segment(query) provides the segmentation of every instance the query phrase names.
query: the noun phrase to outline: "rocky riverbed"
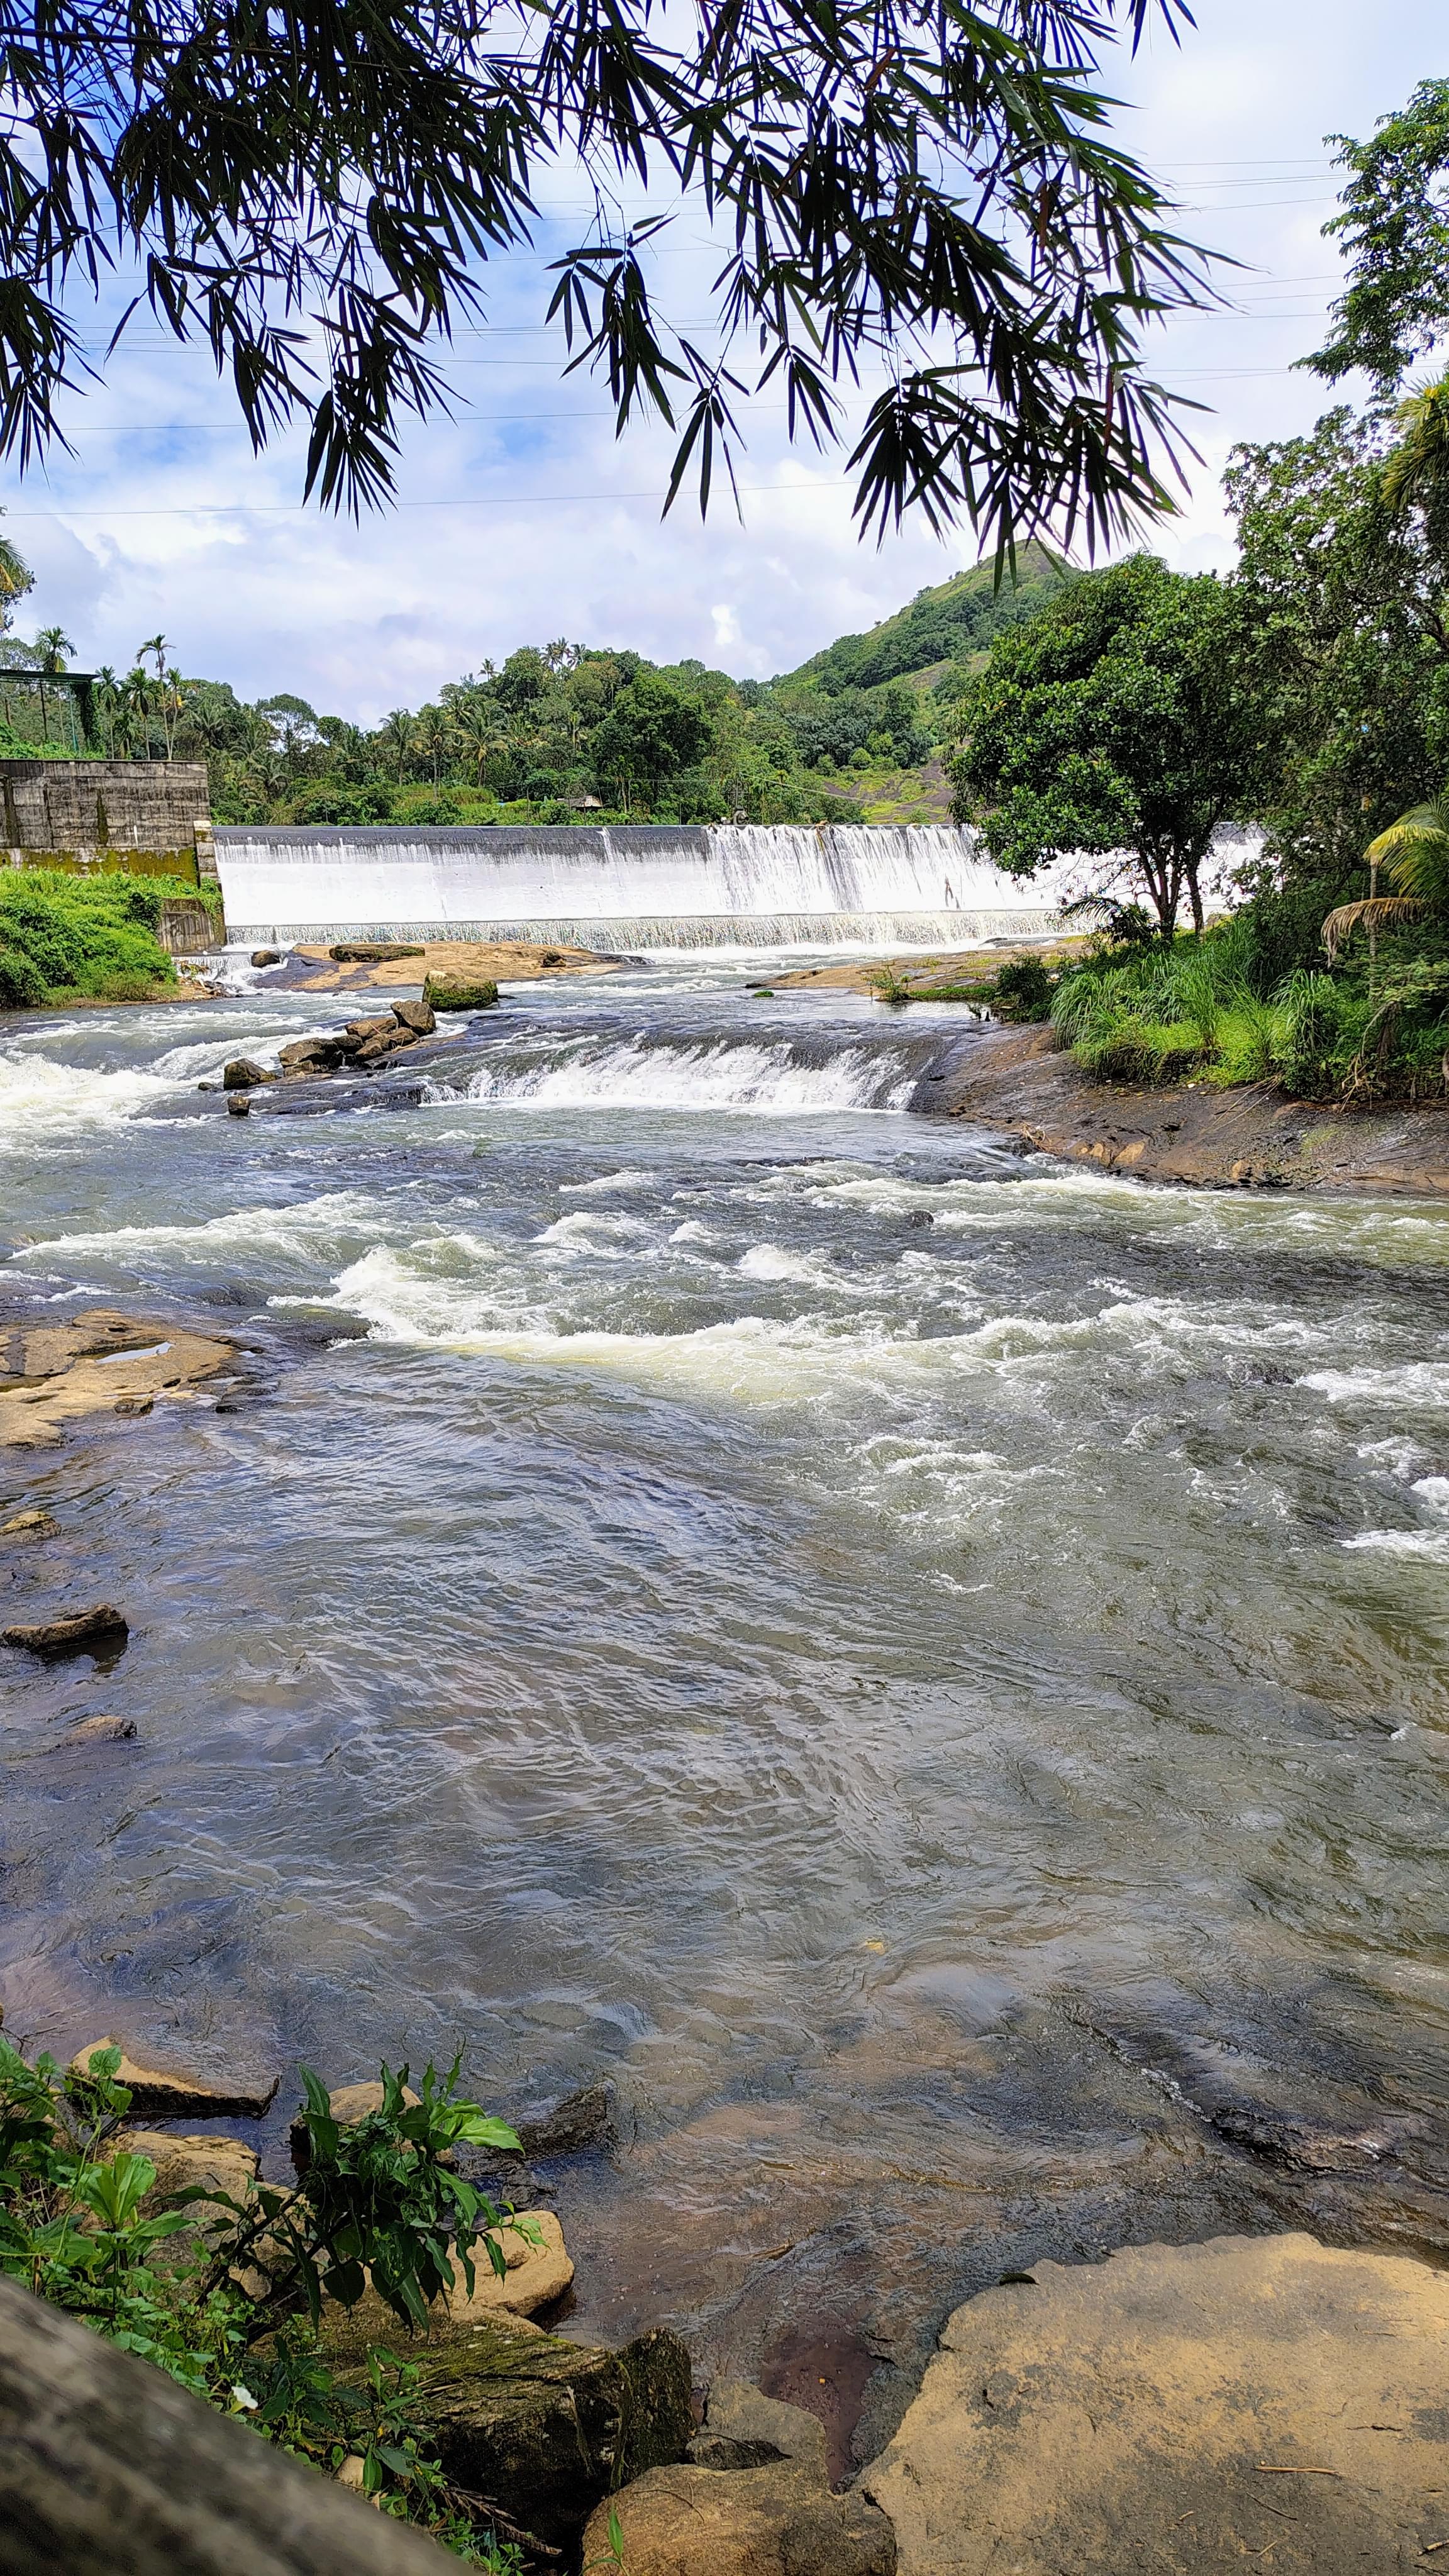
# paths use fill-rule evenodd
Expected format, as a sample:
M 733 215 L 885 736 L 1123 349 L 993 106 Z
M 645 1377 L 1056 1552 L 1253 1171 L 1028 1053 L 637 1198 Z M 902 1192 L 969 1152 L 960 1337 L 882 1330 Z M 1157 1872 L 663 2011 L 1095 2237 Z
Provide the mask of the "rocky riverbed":
M 1425 1942 L 1443 1838 L 1446 1210 L 1437 1189 L 1140 1185 L 1137 1164 L 1042 1150 L 1009 1083 L 1038 1079 L 1033 1032 L 991 1033 L 948 1008 L 889 1014 L 851 991 L 758 993 L 770 961 L 707 960 L 537 980 L 358 1069 L 288 1073 L 281 1058 L 395 1008 L 295 990 L 12 1023 L 0 1040 L 6 1414 L 57 1436 L 0 1448 L 4 1628 L 33 1633 L 108 1610 L 90 1642 L 4 1645 L 5 1889 L 0 1976 L 10 2024 L 64 2054 L 109 2029 L 139 2061 L 283 2069 L 314 2062 L 342 2078 L 464 2050 L 470 2091 L 521 2116 L 605 2085 L 610 2117 L 579 2153 L 537 2153 L 527 2207 L 554 2211 L 575 2279 L 541 2324 L 563 2342 L 614 2355 L 661 2328 L 688 2347 L 698 2392 L 741 2381 L 818 2419 L 834 2489 L 882 2454 L 914 2399 L 943 2321 L 1015 2272 L 1098 2266 L 1123 2245 L 1290 2233 L 1444 2262 L 1443 2034 Z M 287 2110 L 274 2103 L 253 2139 L 266 2171 L 287 2167 Z M 224 1065 L 271 1072 L 233 1123 Z M 213 1374 L 175 1370 L 183 1335 L 223 1351 Z M 64 1414 L 66 1381 L 105 1398 Z

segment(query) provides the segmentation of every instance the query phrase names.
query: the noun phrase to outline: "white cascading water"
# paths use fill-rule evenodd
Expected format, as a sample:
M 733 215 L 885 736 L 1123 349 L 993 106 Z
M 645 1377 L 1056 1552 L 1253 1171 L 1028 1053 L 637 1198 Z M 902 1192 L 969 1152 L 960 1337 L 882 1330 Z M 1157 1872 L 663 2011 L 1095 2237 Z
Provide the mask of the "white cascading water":
M 588 1036 L 557 1043 L 489 1048 L 489 1061 L 470 1072 L 462 1086 L 435 1077 L 427 1095 L 438 1102 L 455 1096 L 523 1108 L 638 1109 L 685 1112 L 749 1111 L 779 1115 L 847 1110 L 903 1110 L 910 1105 L 920 1074 L 935 1052 L 935 1041 L 889 1046 L 850 1044 L 807 1051 L 787 1040 L 748 1043 L 723 1038 L 659 1043 L 636 1034 L 627 1038 Z
M 952 826 L 730 826 L 413 828 L 234 827 L 218 829 L 215 842 L 230 939 L 239 943 L 320 941 L 346 937 L 473 939 L 520 937 L 611 949 L 957 942 L 1050 927 L 1057 895 L 1051 878 L 1021 886 L 982 858 L 974 834 Z

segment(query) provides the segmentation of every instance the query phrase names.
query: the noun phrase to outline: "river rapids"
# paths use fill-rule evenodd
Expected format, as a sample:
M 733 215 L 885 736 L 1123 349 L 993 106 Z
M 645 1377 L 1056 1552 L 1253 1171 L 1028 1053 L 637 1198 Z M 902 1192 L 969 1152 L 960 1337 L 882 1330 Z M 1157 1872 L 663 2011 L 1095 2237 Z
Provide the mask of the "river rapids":
M 0 1450 L 0 1514 L 44 1504 L 61 1537 L 0 1558 L 10 1619 L 111 1599 L 133 1625 L 120 1662 L 42 1667 L 7 1651 L 1 1985 L 9 2034 L 63 2051 L 99 2034 L 288 2066 L 268 2153 L 280 2159 L 298 2060 L 339 2081 L 461 2052 L 472 2091 L 513 2114 L 607 2076 L 618 2130 L 612 2150 L 548 2170 L 580 2272 L 570 2333 L 675 2322 L 702 2356 L 829 2405 L 862 2457 L 879 2444 L 950 2305 L 1036 2255 L 1088 2259 L 1125 2240 L 1287 2226 L 1445 2256 L 1449 1565 L 1449 1213 L 1428 1204 L 1156 1189 L 1052 1163 L 928 1111 L 974 1032 L 959 1010 L 896 1014 L 839 992 L 753 996 L 769 960 L 708 955 L 516 990 L 411 1085 L 233 1122 L 197 1082 L 340 1018 L 337 999 L 253 989 L 217 1003 L 26 1017 L 0 1026 L 0 1303 L 11 1322 L 100 1301 L 236 1337 L 245 1383 L 45 1451 Z M 136 1743 L 53 1756 L 65 1721 L 101 1711 L 135 1719 Z

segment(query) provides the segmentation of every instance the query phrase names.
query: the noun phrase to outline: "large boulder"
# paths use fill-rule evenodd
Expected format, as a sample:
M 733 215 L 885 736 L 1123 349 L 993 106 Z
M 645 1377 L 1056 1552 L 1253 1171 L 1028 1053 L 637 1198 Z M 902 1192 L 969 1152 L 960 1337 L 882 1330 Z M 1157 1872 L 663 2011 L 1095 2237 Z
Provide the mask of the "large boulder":
M 254 1059 L 240 1057 L 226 1061 L 223 1070 L 223 1089 L 227 1091 L 246 1090 L 278 1079 L 276 1074 L 268 1071 Z
M 430 973 L 425 980 L 423 998 L 434 1012 L 456 1012 L 490 1008 L 496 1005 L 499 999 L 497 982 L 491 978 L 466 976 L 460 973 L 436 975 Z
M 281 1047 L 278 1052 L 278 1059 L 284 1078 L 294 1078 L 324 1075 L 337 1070 L 355 1050 L 354 1046 L 337 1038 L 324 1036 L 295 1040 Z
M 413 1000 L 405 999 L 394 1003 L 392 1009 L 395 1020 L 418 1036 L 432 1034 L 436 1026 L 434 1011 L 426 999 Z
M 495 2503 L 514 2521 L 555 2547 L 573 2541 L 595 2505 L 616 2486 L 681 2456 L 693 2430 L 690 2357 L 674 2334 L 654 2329 L 617 2351 L 547 2335 L 523 2320 L 496 2315 L 468 2324 L 439 2318 L 426 2338 L 410 2339 L 377 2294 L 369 2291 L 350 2313 L 324 2319 L 324 2351 L 339 2381 L 360 2385 L 365 2377 L 368 2345 L 381 2344 L 419 2365 L 419 2408 L 449 2479 Z
M 1214 2576 L 1231 2567 L 1261 2565 L 1277 2576 L 1339 2576 L 1414 2566 L 1449 2543 L 1448 2275 L 1404 2256 L 1332 2250 L 1297 2234 L 1123 2249 L 1099 2267 L 1036 2263 L 1030 2276 L 982 2293 L 956 2311 L 894 2440 L 859 2483 L 895 2522 L 901 2576 L 1165 2576 Z

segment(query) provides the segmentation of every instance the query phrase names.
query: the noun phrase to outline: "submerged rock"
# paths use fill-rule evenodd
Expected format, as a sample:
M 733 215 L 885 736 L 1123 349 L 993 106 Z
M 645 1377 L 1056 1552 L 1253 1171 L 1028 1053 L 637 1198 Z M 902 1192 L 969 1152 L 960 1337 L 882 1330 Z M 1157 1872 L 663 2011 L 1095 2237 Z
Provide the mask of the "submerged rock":
M 56 1534 L 60 1525 L 48 1511 L 36 1508 L 20 1512 L 0 1525 L 0 1538 L 25 1539 Z
M 88 1414 L 134 1409 L 133 1401 L 182 1390 L 218 1374 L 235 1360 L 234 1346 L 105 1309 L 91 1309 L 65 1324 L 25 1328 L 10 1336 L 6 1377 L 0 1377 L 0 1444 L 30 1447 L 54 1445 L 68 1424 Z
M 498 985 L 492 978 L 470 978 L 459 974 L 435 975 L 430 973 L 424 983 L 424 999 L 436 1013 L 492 1008 L 498 1001 Z
M 73 1747 L 101 1743 L 130 1742 L 136 1739 L 137 1731 L 135 1721 L 119 1716 L 99 1714 L 73 1724 L 48 1746 L 48 1751 L 59 1752 Z
M 132 2091 L 131 2111 L 145 2119 L 237 2115 L 259 2118 L 265 2115 L 278 2089 L 280 2076 L 229 2074 L 215 2079 L 146 2065 L 132 2059 L 122 2044 L 110 2037 L 90 2042 L 71 2059 L 70 2073 L 88 2075 L 90 2058 L 98 2050 L 121 2046 L 121 2059 L 115 2080 Z
M 513 2319 L 439 2323 L 426 2338 L 409 2340 L 375 2293 L 368 2293 L 347 2316 L 324 2323 L 324 2351 L 339 2380 L 361 2385 L 369 2343 L 383 2343 L 419 2366 L 419 2408 L 450 2480 L 496 2503 L 514 2521 L 553 2546 L 574 2539 L 595 2505 L 618 2485 L 680 2456 L 693 2429 L 689 2351 L 665 2329 L 643 2334 L 619 2351 L 565 2341 Z
M 124 1614 L 112 1604 L 102 1603 L 91 1608 L 47 1622 L 11 1625 L 0 1632 L 0 1642 L 51 1659 L 84 1652 L 114 1653 L 124 1646 L 130 1633 Z
M 599 2081 L 578 2089 L 544 2112 L 515 2123 L 522 2148 L 528 2156 L 543 2158 L 580 2153 L 609 2142 L 614 2134 L 611 2087 Z
M 1444 2353 L 1449 2330 L 1449 2276 L 1409 2257 L 1331 2250 L 1300 2234 L 1127 2248 L 1095 2267 L 1036 2263 L 1031 2282 L 984 2291 L 955 2312 L 896 2437 L 859 2483 L 896 2524 L 901 2576 L 975 2576 L 1009 2567 L 1015 2576 L 1156 2576 L 1171 2568 L 1202 2576 L 1256 2561 L 1280 2576 L 1337 2576 L 1409 2565 L 1449 2540 Z

